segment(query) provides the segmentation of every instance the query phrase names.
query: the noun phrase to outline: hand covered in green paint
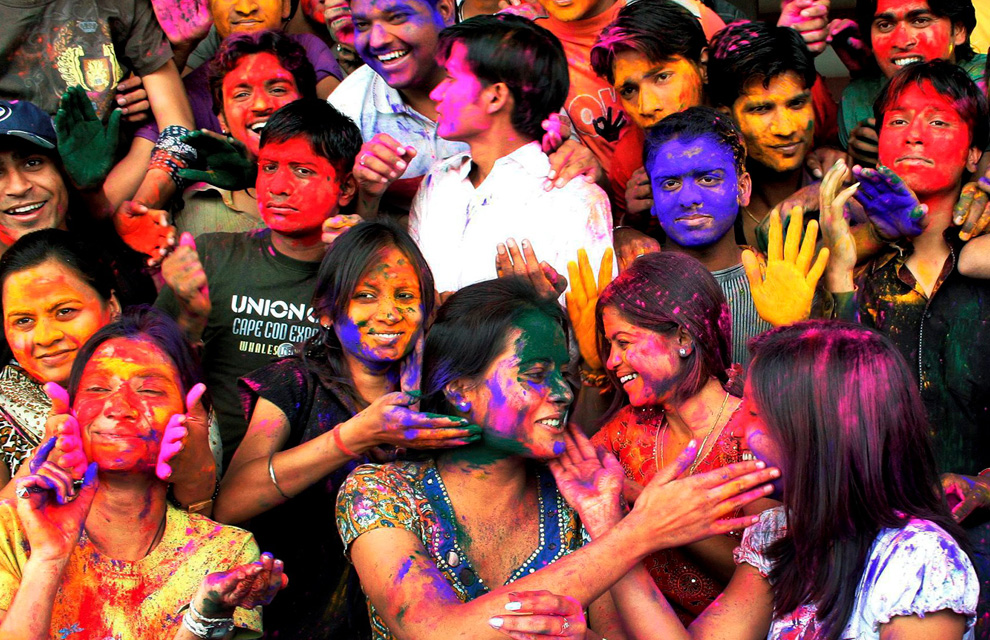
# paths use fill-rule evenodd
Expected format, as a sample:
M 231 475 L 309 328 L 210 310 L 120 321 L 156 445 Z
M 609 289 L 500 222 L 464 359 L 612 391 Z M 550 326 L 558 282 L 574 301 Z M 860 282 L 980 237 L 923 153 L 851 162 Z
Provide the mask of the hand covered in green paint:
M 255 607 L 270 604 L 279 590 L 287 586 L 288 578 L 284 573 L 284 566 L 281 560 L 277 560 L 269 553 L 263 553 L 258 561 L 233 568 L 229 571 L 209 574 L 203 579 L 191 603 L 201 616 L 216 618 L 231 617 L 236 607 L 251 609 Z
M 416 448 L 451 448 L 477 441 L 481 436 L 481 428 L 471 424 L 464 418 L 415 411 L 409 407 L 420 400 L 419 392 L 393 392 L 381 396 L 351 419 L 339 426 L 341 439 L 347 448 L 359 454 L 376 446 L 387 445 Z
M 857 255 L 855 242 L 844 214 L 845 204 L 857 189 L 859 185 L 853 185 L 837 193 L 849 172 L 844 162 L 840 160 L 828 171 L 823 180 L 819 191 L 820 201 L 819 206 L 822 236 L 829 251 L 829 260 L 826 272 L 826 281 L 830 292 L 845 292 L 852 291 L 854 287 L 852 274 L 857 260 Z
M 500 616 L 490 618 L 489 623 L 492 627 L 509 636 L 518 639 L 535 640 L 543 637 L 566 638 L 573 640 L 583 640 L 587 631 L 587 622 L 581 603 L 573 597 L 557 595 L 545 590 L 533 591 L 513 592 L 509 594 L 510 601 L 505 605 L 506 613 Z
M 57 137 L 57 149 L 63 165 L 72 182 L 80 189 L 91 189 L 100 186 L 113 166 L 119 138 L 121 110 L 111 111 L 106 127 L 97 116 L 91 101 L 82 86 L 70 86 L 63 95 L 54 121 Z
M 807 232 L 803 227 L 803 211 L 797 206 L 791 213 L 786 239 L 784 241 L 779 213 L 774 209 L 770 214 L 769 244 L 765 273 L 761 273 L 759 260 L 752 250 L 743 251 L 742 258 L 756 310 L 763 319 L 775 326 L 781 326 L 809 318 L 815 289 L 828 261 L 829 249 L 822 249 L 813 264 L 818 225 L 816 221 L 809 222 Z
M 595 322 L 595 311 L 599 295 L 612 280 L 614 253 L 612 248 L 608 248 L 603 255 L 598 274 L 597 283 L 585 249 L 579 249 L 577 262 L 569 262 L 567 266 L 571 289 L 565 295 L 567 311 L 573 327 L 581 356 L 588 368 L 595 371 L 602 370 L 603 366 L 598 352 L 597 339 L 597 330 Z
M 182 141 L 196 149 L 199 164 L 206 167 L 205 170 L 186 168 L 178 170 L 179 177 L 194 182 L 204 182 L 220 188 L 235 191 L 254 187 L 257 177 L 257 162 L 251 158 L 246 146 L 241 142 L 230 136 L 224 136 L 208 130 L 191 131 L 182 137 Z
M 962 522 L 978 508 L 987 509 L 990 505 L 990 478 L 982 476 L 973 476 L 958 474 L 946 473 L 941 476 L 942 485 L 954 518 L 957 522 Z
M 522 253 L 514 239 L 510 238 L 506 242 L 497 244 L 496 269 L 497 277 L 518 277 L 529 281 L 541 296 L 552 299 L 558 298 L 567 288 L 567 280 L 560 275 L 549 263 L 539 261 L 530 242 L 524 238 L 522 242 Z
M 29 463 L 31 474 L 16 480 L 17 512 L 30 546 L 31 554 L 30 561 L 66 561 L 71 554 L 77 543 L 98 485 L 96 463 L 90 463 L 86 469 L 82 485 L 77 493 L 72 474 L 47 459 L 55 448 L 56 438 L 51 438 L 42 445 Z
M 863 207 L 865 213 L 881 240 L 889 242 L 902 238 L 912 238 L 921 234 L 928 225 L 927 207 L 919 202 L 917 197 L 901 178 L 889 168 L 881 165 L 874 169 L 856 166 L 851 169 L 860 186 L 854 197 Z
M 600 536 L 622 518 L 621 500 L 625 475 L 616 457 L 602 447 L 596 449 L 580 429 L 571 424 L 564 435 L 565 451 L 560 457 L 549 461 L 548 465 L 556 480 L 558 488 L 566 500 L 578 513 L 583 523 L 592 537 Z
M 959 199 L 953 210 L 953 223 L 961 228 L 959 232 L 960 239 L 966 241 L 986 233 L 990 222 L 990 169 L 988 169 L 987 174 L 979 179 L 979 181 L 966 184 L 963 188 Z

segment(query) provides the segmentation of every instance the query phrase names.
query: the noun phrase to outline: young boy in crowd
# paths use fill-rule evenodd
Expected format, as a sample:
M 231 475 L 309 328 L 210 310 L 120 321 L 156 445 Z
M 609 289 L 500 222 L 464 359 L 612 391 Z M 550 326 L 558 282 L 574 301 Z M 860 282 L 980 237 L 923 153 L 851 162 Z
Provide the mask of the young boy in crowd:
M 856 0 L 856 18 L 862 35 L 872 49 L 880 74 L 854 79 L 843 92 L 840 105 L 839 140 L 857 162 L 871 167 L 877 160 L 878 127 L 873 117 L 873 103 L 882 88 L 899 69 L 908 64 L 939 59 L 959 64 L 974 81 L 982 78 L 986 55 L 975 53 L 970 45 L 970 35 L 977 24 L 972 0 Z
M 753 182 L 751 203 L 743 208 L 742 226 L 747 244 L 756 245 L 756 229 L 772 208 L 814 180 L 805 170 L 805 157 L 812 149 L 815 128 L 811 92 L 816 77 L 813 59 L 800 35 L 792 29 L 753 22 L 741 22 L 727 26 L 711 40 L 708 74 L 708 93 L 713 105 L 732 115 L 744 137 L 748 154 L 746 166 Z
M 330 103 L 357 123 L 365 142 L 353 171 L 358 185 L 357 212 L 367 218 L 375 217 L 383 200 L 390 213 L 405 214 L 423 177 L 436 162 L 467 151 L 467 145 L 458 141 L 450 141 L 437 134 L 437 108 L 431 94 L 444 77 L 443 69 L 436 61 L 437 40 L 441 30 L 454 22 L 456 9 L 453 0 L 355 0 L 351 5 L 355 30 L 355 47 L 366 64 L 347 77 L 329 98 Z M 558 129 L 548 122 L 550 131 L 544 139 L 551 161 L 546 188 L 560 187 L 577 175 L 598 176 L 600 167 L 589 150 L 574 139 L 561 140 Z
M 527 19 L 511 15 L 477 16 L 441 32 L 438 52 L 446 76 L 431 93 L 438 113 L 438 135 L 467 144 L 470 150 L 435 164 L 421 186 L 411 208 L 410 231 L 431 267 L 439 292 L 455 291 L 472 283 L 496 277 L 497 244 L 509 237 L 526 238 L 541 258 L 562 274 L 579 249 L 584 247 L 595 266 L 612 242 L 610 207 L 604 190 L 580 179 L 548 192 L 542 187 L 550 162 L 541 149 L 542 122 L 562 106 L 568 87 L 567 63 L 560 42 L 549 32 Z
M 294 343 L 303 341 L 317 331 L 318 320 L 311 317 L 309 309 L 317 271 L 327 246 L 321 240 L 322 223 L 351 201 L 356 190 L 349 170 L 361 144 L 360 134 L 353 122 L 319 99 L 301 99 L 288 104 L 272 115 L 261 135 L 257 189 L 259 210 L 267 228 L 249 232 L 204 234 L 194 244 L 189 234 L 183 235 L 181 246 L 164 261 L 162 272 L 168 286 L 162 289 L 156 304 L 177 319 L 192 342 L 202 342 L 204 372 L 218 418 L 226 466 L 247 428 L 236 386 L 237 378 L 270 362 L 275 357 L 291 355 Z
M 888 335 L 918 375 L 922 399 L 932 426 L 938 461 L 952 503 L 963 497 L 982 509 L 964 520 L 977 553 L 973 561 L 983 585 L 978 620 L 978 638 L 990 631 L 990 552 L 986 509 L 990 507 L 990 435 L 986 427 L 990 401 L 990 280 L 965 277 L 958 272 L 959 255 L 968 249 L 953 225 L 953 209 L 965 180 L 990 140 L 987 99 L 962 68 L 947 61 L 938 60 L 909 66 L 895 75 L 876 101 L 874 116 L 879 125 L 879 162 L 884 168 L 856 170 L 860 185 L 856 197 L 866 209 L 902 210 L 898 218 L 915 220 L 919 224 L 867 265 L 856 293 L 860 321 Z M 844 287 L 829 283 L 836 294 L 851 292 L 854 278 L 849 268 Z

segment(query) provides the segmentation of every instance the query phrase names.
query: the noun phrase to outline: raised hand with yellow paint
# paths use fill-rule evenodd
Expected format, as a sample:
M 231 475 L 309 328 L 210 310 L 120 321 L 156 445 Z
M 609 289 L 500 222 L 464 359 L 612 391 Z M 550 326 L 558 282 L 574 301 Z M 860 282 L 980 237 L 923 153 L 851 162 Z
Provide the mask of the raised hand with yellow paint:
M 757 311 L 762 318 L 775 326 L 782 326 L 809 318 L 816 286 L 825 269 L 830 251 L 823 247 L 816 260 L 814 255 L 818 229 L 817 221 L 810 221 L 802 242 L 803 220 L 803 211 L 799 206 L 791 210 L 790 221 L 785 240 L 783 235 L 779 212 L 775 210 L 771 212 L 768 252 L 766 266 L 762 272 L 756 254 L 751 250 L 743 250 L 742 259 L 750 285 L 752 297 Z
M 573 327 L 581 356 L 585 363 L 587 369 L 594 371 L 603 370 L 597 347 L 595 317 L 595 309 L 599 295 L 612 280 L 614 254 L 612 248 L 607 248 L 602 258 L 597 283 L 587 253 L 584 249 L 579 249 L 577 262 L 568 262 L 568 275 L 571 287 L 565 296 L 567 311 Z

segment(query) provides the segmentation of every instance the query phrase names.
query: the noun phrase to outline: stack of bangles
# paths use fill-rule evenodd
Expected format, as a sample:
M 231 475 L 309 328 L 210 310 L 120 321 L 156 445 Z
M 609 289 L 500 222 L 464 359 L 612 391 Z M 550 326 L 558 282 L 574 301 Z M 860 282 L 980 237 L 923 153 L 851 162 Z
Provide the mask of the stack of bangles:
M 184 136 L 190 133 L 187 128 L 177 125 L 169 125 L 162 130 L 156 143 L 152 156 L 149 169 L 155 168 L 167 172 L 172 181 L 181 189 L 184 185 L 184 181 L 178 175 L 179 170 L 187 168 L 197 160 L 197 153 L 195 148 L 183 141 Z
M 191 602 L 183 617 L 183 626 L 195 636 L 206 640 L 210 640 L 223 638 L 234 629 L 234 622 L 233 617 L 215 618 L 209 618 L 204 616 L 197 611 Z

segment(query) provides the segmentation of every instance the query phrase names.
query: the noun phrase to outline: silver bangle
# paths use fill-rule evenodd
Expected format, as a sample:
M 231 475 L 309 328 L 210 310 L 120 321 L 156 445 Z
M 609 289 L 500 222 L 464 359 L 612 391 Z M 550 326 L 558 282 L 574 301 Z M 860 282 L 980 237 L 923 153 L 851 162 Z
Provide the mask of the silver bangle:
M 275 473 L 273 465 L 273 460 L 275 453 L 272 453 L 269 458 L 268 463 L 268 470 L 271 481 L 274 486 L 281 496 L 288 500 L 291 499 L 281 488 L 278 483 Z
M 191 633 L 198 638 L 205 640 L 215 640 L 225 637 L 234 627 L 233 618 L 217 619 L 223 623 L 217 624 L 204 624 L 195 620 L 192 611 L 192 605 L 183 616 L 183 626 Z

